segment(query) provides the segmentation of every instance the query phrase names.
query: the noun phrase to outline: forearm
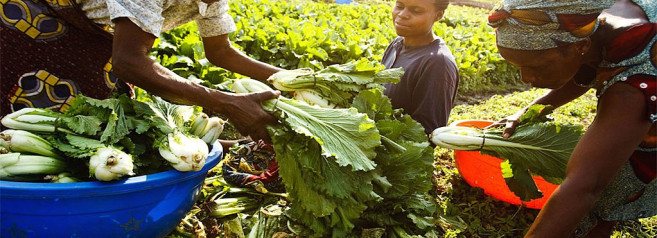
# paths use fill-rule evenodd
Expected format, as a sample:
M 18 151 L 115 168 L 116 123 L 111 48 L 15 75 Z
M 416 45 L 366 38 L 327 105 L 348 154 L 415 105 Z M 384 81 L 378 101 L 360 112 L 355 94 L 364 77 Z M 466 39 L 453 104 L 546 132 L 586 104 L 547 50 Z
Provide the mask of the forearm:
M 240 74 L 245 75 L 258 80 L 263 81 L 273 74 L 283 69 L 281 69 L 265 63 L 256 60 L 247 56 L 238 50 L 231 46 L 230 49 L 226 51 L 225 59 L 217 60 L 211 60 L 211 63 L 226 69 L 230 71 L 236 72 Z
M 558 237 L 569 237 L 584 216 L 592 209 L 600 194 L 599 192 L 595 191 L 584 185 L 574 183 L 572 179 L 566 179 L 554 192 L 549 199 L 538 215 L 532 226 L 525 237 L 530 238 L 547 237 L 545 238 Z
M 567 237 L 573 230 L 579 222 L 593 207 L 595 203 L 606 188 L 640 143 L 643 137 L 648 131 L 652 123 L 645 118 L 646 105 L 642 94 L 628 85 L 619 84 L 612 88 L 600 99 L 596 118 L 585 134 L 580 140 L 571 156 L 567 167 L 565 180 L 555 192 L 541 211 L 527 234 L 528 237 Z
M 274 73 L 283 69 L 281 69 L 265 63 L 256 60 L 246 55 L 237 49 L 232 47 L 227 35 L 220 35 L 218 36 L 202 38 L 204 45 L 207 59 L 213 64 L 222 68 L 263 81 L 265 80 Z
M 157 63 L 147 55 L 157 37 L 144 31 L 127 18 L 119 18 L 114 20 L 115 24 L 115 30 L 112 49 L 112 61 L 114 74 L 121 80 L 135 85 L 146 90 L 150 93 L 160 96 L 176 103 L 185 104 L 198 105 L 204 107 L 212 106 L 213 110 L 222 113 L 226 108 L 227 103 L 230 103 L 232 98 L 227 94 L 214 90 L 209 89 L 181 77 Z M 214 105 L 207 105 L 214 101 Z
M 588 88 L 578 86 L 572 81 L 571 81 L 565 85 L 561 88 L 552 90 L 546 94 L 532 102 L 531 104 L 537 104 L 550 105 L 557 108 L 579 97 L 585 93 L 590 89 Z
M 207 88 L 181 77 L 144 55 L 137 57 L 119 57 L 114 60 L 114 71 L 121 80 L 135 85 L 151 93 L 179 104 L 196 105 L 207 107 L 207 103 L 213 101 L 224 101 L 227 99 L 218 99 L 222 97 L 227 97 L 227 95 L 218 91 Z M 210 96 L 220 100 L 209 100 Z M 216 105 L 213 108 L 221 108 Z

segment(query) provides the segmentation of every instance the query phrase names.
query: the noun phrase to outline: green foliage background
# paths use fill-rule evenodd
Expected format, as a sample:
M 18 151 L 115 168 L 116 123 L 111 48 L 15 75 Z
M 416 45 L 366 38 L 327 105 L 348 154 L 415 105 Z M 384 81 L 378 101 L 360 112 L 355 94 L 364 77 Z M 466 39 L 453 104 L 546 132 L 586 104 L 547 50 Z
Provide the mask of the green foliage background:
M 246 1 L 231 1 L 231 11 L 238 30 L 230 35 L 233 45 L 255 59 L 286 69 L 304 68 L 321 69 L 329 65 L 365 58 L 379 63 L 387 45 L 396 37 L 391 18 L 391 4 L 355 5 L 330 4 L 301 1 L 244 0 Z M 517 69 L 502 60 L 495 46 L 495 37 L 493 29 L 487 25 L 485 15 L 490 11 L 471 7 L 449 6 L 442 20 L 434 24 L 434 32 L 444 40 L 453 53 L 460 71 L 459 94 L 465 96 L 485 92 L 494 92 L 525 87 L 519 80 Z M 165 66 L 184 77 L 203 80 L 209 86 L 223 82 L 227 78 L 240 76 L 209 64 L 205 58 L 201 41 L 194 24 L 192 23 L 162 34 L 157 41 L 151 54 Z

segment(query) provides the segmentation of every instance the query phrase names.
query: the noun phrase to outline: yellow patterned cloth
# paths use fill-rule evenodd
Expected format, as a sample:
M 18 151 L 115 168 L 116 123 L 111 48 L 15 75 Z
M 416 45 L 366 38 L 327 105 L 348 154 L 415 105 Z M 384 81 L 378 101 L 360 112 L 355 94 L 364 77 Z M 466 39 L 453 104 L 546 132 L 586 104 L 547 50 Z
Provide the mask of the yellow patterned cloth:
M 88 18 L 99 24 L 108 25 L 112 24 L 112 20 L 122 17 L 127 17 L 145 31 L 157 36 L 162 32 L 167 31 L 193 20 L 196 22 L 201 37 L 210 37 L 230 33 L 237 29 L 232 17 L 229 12 L 228 0 L 222 0 L 208 4 L 205 3 L 201 0 L 141 0 L 137 1 L 131 0 L 75 0 Z

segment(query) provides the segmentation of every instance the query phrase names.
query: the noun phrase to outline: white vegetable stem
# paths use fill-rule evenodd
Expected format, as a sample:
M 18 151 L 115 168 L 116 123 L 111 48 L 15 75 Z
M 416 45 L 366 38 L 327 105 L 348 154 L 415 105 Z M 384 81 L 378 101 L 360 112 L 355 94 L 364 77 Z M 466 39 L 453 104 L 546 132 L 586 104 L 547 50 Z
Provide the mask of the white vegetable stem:
M 491 138 L 486 138 L 482 129 L 472 128 L 473 127 L 451 126 L 436 128 L 430 135 L 431 141 L 438 146 L 445 148 L 451 149 L 468 151 L 485 149 L 491 146 L 505 147 L 522 148 L 537 150 L 547 150 L 544 148 L 495 139 Z
M 23 108 L 23 109 L 16 111 L 5 116 L 0 121 L 4 126 L 9 128 L 16 129 L 31 131 L 48 132 L 54 132 L 56 128 L 57 131 L 63 132 L 72 134 L 73 132 L 69 130 L 59 127 L 55 127 L 54 124 L 57 118 L 55 117 L 44 116 L 40 114 L 46 115 L 53 112 L 45 110 L 47 109 L 35 108 Z
M 112 147 L 103 147 L 98 149 L 90 159 L 89 164 L 89 171 L 97 180 L 106 181 L 116 180 L 126 175 L 134 175 L 133 169 L 134 167 L 132 157 L 119 149 Z
M 285 85 L 295 85 L 294 83 L 298 77 L 314 74 L 312 70 L 307 68 L 300 68 L 302 69 L 288 70 L 283 70 L 273 74 L 269 77 L 267 81 L 273 85 L 277 89 L 284 91 L 295 91 L 299 88 L 289 88 Z
M 61 159 L 61 157 L 57 154 L 56 149 L 53 148 L 49 142 L 37 135 L 27 131 L 19 130 L 7 129 L 7 130 L 0 132 L 0 145 L 12 151 L 17 152 L 22 152 L 35 154 Z
M 0 180 L 16 180 L 12 177 L 17 176 L 60 173 L 66 168 L 65 162 L 51 157 L 36 155 L 26 155 L 18 153 L 10 153 L 6 154 L 0 154 Z
M 190 133 L 191 133 L 198 136 L 202 134 L 204 129 L 208 122 L 209 116 L 208 118 L 207 114 L 203 113 L 195 118 L 191 125 Z
M 335 108 L 336 106 L 337 105 L 331 103 L 327 100 L 323 98 L 317 93 L 313 90 L 299 90 L 294 92 L 294 99 L 301 101 L 303 101 L 310 105 L 316 105 L 323 108 Z
M 207 122 L 204 129 L 203 129 L 201 133 L 196 136 L 198 136 L 205 142 L 208 144 L 212 144 L 215 140 L 219 138 L 219 135 L 223 132 L 225 121 L 220 118 L 216 117 L 210 117 L 212 118 L 208 118 Z
M 200 171 L 204 165 L 209 152 L 209 149 L 206 143 L 201 139 L 188 136 L 180 132 L 176 131 L 167 135 L 167 141 L 166 146 L 160 147 L 159 150 L 160 155 L 169 162 L 177 171 Z

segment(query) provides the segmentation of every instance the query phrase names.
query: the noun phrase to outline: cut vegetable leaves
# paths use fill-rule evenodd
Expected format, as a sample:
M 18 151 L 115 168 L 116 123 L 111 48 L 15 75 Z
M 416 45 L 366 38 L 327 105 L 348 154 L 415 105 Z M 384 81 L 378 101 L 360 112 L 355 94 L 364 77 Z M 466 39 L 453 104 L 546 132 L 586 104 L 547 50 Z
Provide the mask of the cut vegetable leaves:
M 314 139 L 321 145 L 323 155 L 329 157 L 333 156 L 341 166 L 351 166 L 353 170 L 361 170 L 366 171 L 374 169 L 376 164 L 371 159 L 376 156 L 374 149 L 381 143 L 379 134 L 374 122 L 362 113 L 358 113 L 356 109 L 331 109 L 312 106 L 302 102 L 279 96 L 279 98 L 267 101 L 262 104 L 265 109 L 273 112 L 279 110 L 278 118 L 296 132 Z M 238 79 L 233 84 L 234 90 L 239 93 L 250 93 L 271 90 L 266 84 L 252 79 Z
M 319 71 L 315 72 L 309 69 L 283 70 L 272 75 L 268 80 L 275 88 L 284 91 L 294 91 L 297 99 L 308 100 L 309 104 L 325 105 L 323 107 L 332 107 L 336 105 L 341 108 L 348 108 L 351 104 L 353 99 L 360 91 L 375 88 L 382 88 L 382 83 L 398 83 L 403 72 L 402 68 L 389 69 L 381 70 L 381 68 L 366 59 L 354 61 L 344 64 L 337 64 L 329 66 Z M 297 96 L 297 94 L 302 94 L 308 96 Z

